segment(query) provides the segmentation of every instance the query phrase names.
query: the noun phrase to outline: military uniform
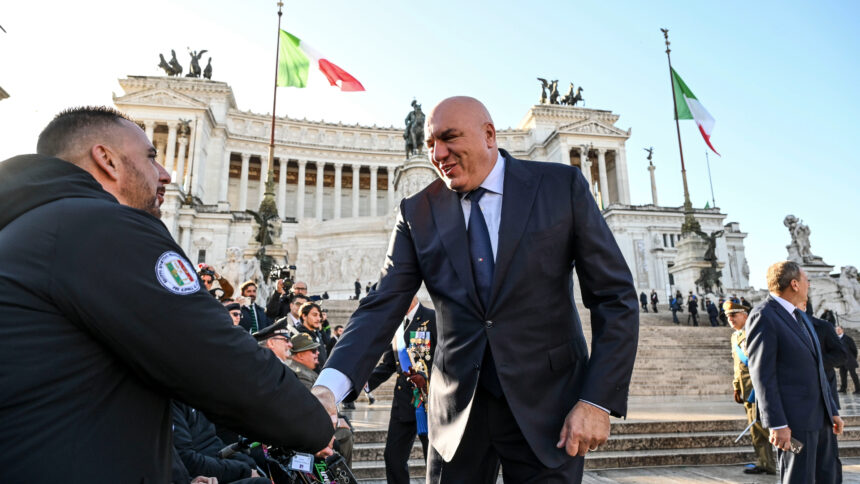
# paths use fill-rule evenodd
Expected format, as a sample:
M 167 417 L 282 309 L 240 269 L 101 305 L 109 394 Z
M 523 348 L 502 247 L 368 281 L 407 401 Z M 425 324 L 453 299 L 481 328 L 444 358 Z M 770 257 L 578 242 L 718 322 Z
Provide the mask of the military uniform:
M 368 386 L 371 391 L 384 382 L 394 373 L 398 373 L 394 392 L 384 455 L 386 466 L 386 477 L 389 484 L 409 483 L 408 461 L 417 432 L 415 409 L 413 403 L 414 393 L 412 383 L 402 374 L 395 348 L 391 349 L 384 354 L 380 363 L 373 371 L 368 381 Z M 404 330 L 404 339 L 408 349 L 412 345 L 412 351 L 423 359 L 430 376 L 436 344 L 436 317 L 434 310 L 419 305 L 417 311 Z M 430 332 L 429 342 L 425 342 L 423 337 L 414 342 L 411 333 Z M 422 444 L 425 460 L 427 456 L 428 436 L 424 434 L 418 436 Z
M 747 415 L 748 423 L 757 419 L 757 413 L 753 388 L 748 366 L 745 344 L 745 330 L 738 330 L 732 334 L 731 339 L 734 369 L 733 389 L 741 395 Z M 772 446 L 769 441 L 769 435 L 758 421 L 750 428 L 750 433 L 757 460 L 756 465 L 770 472 L 775 472 L 776 466 Z

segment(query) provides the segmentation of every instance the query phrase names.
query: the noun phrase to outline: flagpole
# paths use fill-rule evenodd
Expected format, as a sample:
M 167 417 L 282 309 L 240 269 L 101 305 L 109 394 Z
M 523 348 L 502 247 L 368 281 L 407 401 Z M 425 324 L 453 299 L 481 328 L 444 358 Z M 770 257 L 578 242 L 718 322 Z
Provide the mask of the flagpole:
M 701 231 L 700 225 L 694 217 L 688 187 L 679 124 L 677 102 L 675 95 L 674 82 L 672 71 L 668 34 L 668 29 L 661 29 L 664 36 L 666 47 L 666 52 L 669 66 L 670 82 L 670 88 L 672 92 L 672 97 L 674 109 L 676 129 L 677 133 L 680 157 L 681 165 L 681 169 L 684 191 L 684 207 L 685 219 L 682 228 L 682 234 Z
M 714 195 L 712 180 L 710 168 L 709 163 L 709 155 L 707 151 L 705 152 L 706 156 L 706 161 L 708 172 L 708 173 L 710 188 L 712 196 L 712 208 L 715 208 L 716 206 Z
M 280 37 L 283 1 L 278 1 L 278 23 L 276 49 L 275 75 L 273 93 L 273 104 L 270 140 L 268 154 L 268 160 L 269 160 L 267 177 L 265 187 L 264 201 L 261 203 L 261 214 L 265 205 L 268 210 L 274 210 L 274 214 L 277 215 L 277 209 L 274 198 L 274 159 L 275 137 L 277 85 L 279 60 Z

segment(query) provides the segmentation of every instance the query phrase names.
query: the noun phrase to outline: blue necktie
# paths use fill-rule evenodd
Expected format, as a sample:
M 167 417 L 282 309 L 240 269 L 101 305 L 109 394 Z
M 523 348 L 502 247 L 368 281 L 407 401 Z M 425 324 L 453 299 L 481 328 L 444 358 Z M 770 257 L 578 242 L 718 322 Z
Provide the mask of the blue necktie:
M 488 228 L 479 204 L 480 199 L 487 193 L 486 189 L 479 187 L 469 193 L 467 197 L 471 204 L 471 211 L 468 226 L 468 231 L 470 251 L 474 280 L 480 301 L 485 312 L 488 306 L 494 271 L 494 258 Z
M 479 202 L 487 190 L 480 187 L 467 194 L 467 198 L 470 202 L 471 206 L 468 228 L 471 264 L 474 280 L 481 304 L 485 313 L 488 309 L 494 271 L 494 258 L 488 229 Z M 502 398 L 502 391 L 490 347 L 488 343 L 484 354 L 479 381 L 484 388 L 497 398 Z

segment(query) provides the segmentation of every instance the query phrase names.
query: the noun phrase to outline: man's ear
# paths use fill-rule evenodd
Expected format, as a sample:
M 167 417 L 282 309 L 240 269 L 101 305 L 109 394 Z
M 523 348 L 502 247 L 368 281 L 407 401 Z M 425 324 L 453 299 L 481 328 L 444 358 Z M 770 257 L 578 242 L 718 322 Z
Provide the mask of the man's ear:
M 496 146 L 496 133 L 494 125 L 489 122 L 484 125 L 484 132 L 487 145 L 488 148 L 492 148 Z
M 119 155 L 108 146 L 101 144 L 95 144 L 90 151 L 90 157 L 95 165 L 97 170 L 105 176 L 114 181 L 118 181 L 118 163 Z

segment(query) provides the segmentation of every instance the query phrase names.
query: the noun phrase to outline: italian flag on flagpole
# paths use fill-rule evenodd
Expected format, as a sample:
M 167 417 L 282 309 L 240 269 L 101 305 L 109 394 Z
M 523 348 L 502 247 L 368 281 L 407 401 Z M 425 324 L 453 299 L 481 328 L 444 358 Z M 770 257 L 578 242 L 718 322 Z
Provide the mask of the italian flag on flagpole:
M 719 154 L 712 145 L 710 139 L 714 127 L 715 121 L 674 69 L 673 67 L 671 71 L 675 99 L 677 108 L 676 119 L 680 120 L 689 119 L 693 119 L 696 123 L 708 147 L 719 156 Z
M 280 42 L 277 81 L 277 87 L 291 87 L 306 88 L 309 70 L 312 65 L 323 73 L 331 85 L 340 87 L 340 91 L 365 91 L 365 89 L 357 79 L 329 60 L 302 40 L 284 30 L 280 30 Z

